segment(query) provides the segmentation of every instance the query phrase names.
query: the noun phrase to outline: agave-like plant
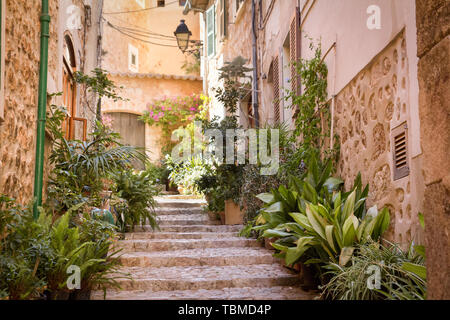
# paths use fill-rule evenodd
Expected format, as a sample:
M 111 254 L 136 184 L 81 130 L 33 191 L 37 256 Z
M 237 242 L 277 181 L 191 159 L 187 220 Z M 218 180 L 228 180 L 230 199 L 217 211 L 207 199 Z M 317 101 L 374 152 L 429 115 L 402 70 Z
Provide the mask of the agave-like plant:
M 368 239 L 378 240 L 383 232 L 388 228 L 390 219 L 388 209 L 384 209 L 379 212 L 375 206 L 366 211 L 365 203 L 368 192 L 368 186 L 362 188 L 361 174 L 358 175 L 350 192 L 343 192 L 339 190 L 343 184 L 342 180 L 331 176 L 332 168 L 330 160 L 321 168 L 314 157 L 308 162 L 308 170 L 301 179 L 292 176 L 289 188 L 282 186 L 270 193 L 264 193 L 257 196 L 265 205 L 256 221 L 257 226 L 253 228 L 267 238 L 279 238 L 272 246 L 281 252 L 277 256 L 285 259 L 287 265 L 291 265 L 300 260 L 308 264 L 314 263 L 325 264 L 331 261 L 345 265 L 352 256 L 355 244 L 362 243 Z

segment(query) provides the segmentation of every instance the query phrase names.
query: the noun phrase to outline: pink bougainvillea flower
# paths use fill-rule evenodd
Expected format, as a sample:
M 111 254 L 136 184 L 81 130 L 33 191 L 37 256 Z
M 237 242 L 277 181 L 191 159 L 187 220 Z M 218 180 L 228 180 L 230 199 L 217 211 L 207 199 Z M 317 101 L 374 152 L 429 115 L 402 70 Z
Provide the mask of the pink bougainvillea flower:
M 197 109 L 193 107 L 191 107 L 190 110 L 192 111 L 196 111 Z
M 158 118 L 159 116 L 160 118 L 164 116 L 164 114 L 165 113 L 161 112 L 158 114 Z

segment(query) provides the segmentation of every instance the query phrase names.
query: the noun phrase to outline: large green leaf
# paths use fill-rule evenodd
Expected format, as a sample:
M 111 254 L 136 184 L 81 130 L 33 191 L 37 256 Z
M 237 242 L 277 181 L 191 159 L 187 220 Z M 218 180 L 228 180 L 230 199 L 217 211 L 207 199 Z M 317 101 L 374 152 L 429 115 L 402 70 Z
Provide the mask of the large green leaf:
M 324 230 L 324 225 L 317 219 L 319 218 L 317 213 L 312 209 L 311 205 L 307 205 L 306 211 L 307 217 L 309 221 L 310 224 L 316 233 L 321 237 L 326 240 L 326 238 Z
M 425 266 L 412 263 L 408 262 L 404 262 L 402 265 L 402 269 L 409 272 L 413 273 L 419 277 L 424 280 L 426 280 L 426 268 Z
M 267 238 L 271 238 L 280 237 L 278 238 L 290 236 L 292 235 L 290 233 L 279 230 L 273 229 L 268 229 L 263 233 L 263 237 Z
M 333 235 L 334 226 L 333 225 L 329 225 L 325 227 L 325 229 L 326 239 L 329 245 L 336 254 L 337 252 L 334 244 Z
M 354 219 L 352 218 L 356 218 L 352 215 L 348 217 L 344 223 L 343 228 L 343 245 L 344 247 L 351 246 L 353 245 L 356 239 L 356 231 L 354 225 Z
M 310 202 L 314 204 L 317 204 L 318 200 L 318 196 L 316 191 L 312 185 L 305 181 L 303 193 L 303 198 Z
M 262 193 L 256 196 L 259 200 L 260 200 L 267 204 L 270 204 L 274 202 L 275 198 L 273 194 L 271 193 Z
M 354 190 L 348 197 L 345 202 L 341 219 L 344 221 L 352 214 L 353 214 L 354 210 L 355 202 L 355 198 L 356 194 Z
M 300 226 L 309 231 L 314 231 L 314 230 L 309 221 L 307 217 L 301 213 L 289 213 L 289 214 Z
M 287 265 L 291 265 L 297 261 L 304 253 L 304 252 L 310 248 L 309 243 L 314 239 L 311 237 L 302 237 L 297 240 L 297 247 L 291 248 L 288 249 L 286 253 L 286 263 Z
M 274 203 L 268 207 L 263 209 L 264 212 L 271 213 L 283 212 L 283 205 L 281 201 Z
M 294 233 L 299 235 L 303 235 L 305 232 L 299 224 L 294 222 L 289 222 L 291 223 L 286 223 L 279 226 L 279 228 L 283 228 L 284 229 L 288 232 L 294 232 Z

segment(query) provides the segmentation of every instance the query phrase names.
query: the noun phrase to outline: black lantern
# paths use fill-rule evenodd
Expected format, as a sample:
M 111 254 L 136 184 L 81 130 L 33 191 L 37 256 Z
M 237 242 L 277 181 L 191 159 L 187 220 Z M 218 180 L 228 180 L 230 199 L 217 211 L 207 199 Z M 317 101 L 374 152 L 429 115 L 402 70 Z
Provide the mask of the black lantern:
M 191 31 L 190 31 L 185 23 L 185 20 L 181 20 L 181 22 L 174 33 L 176 37 L 178 45 L 178 46 L 183 53 L 188 49 L 190 36 L 192 35 Z

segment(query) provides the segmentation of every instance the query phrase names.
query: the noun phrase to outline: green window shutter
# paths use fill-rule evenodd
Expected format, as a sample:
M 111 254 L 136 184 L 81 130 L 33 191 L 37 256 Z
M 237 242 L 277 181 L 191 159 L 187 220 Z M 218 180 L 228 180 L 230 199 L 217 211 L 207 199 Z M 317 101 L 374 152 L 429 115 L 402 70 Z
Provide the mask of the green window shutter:
M 216 38 L 215 31 L 215 7 L 213 4 L 213 6 L 209 8 L 206 12 L 206 18 L 207 40 L 207 53 L 208 57 L 214 56 L 215 52 L 215 42 Z

